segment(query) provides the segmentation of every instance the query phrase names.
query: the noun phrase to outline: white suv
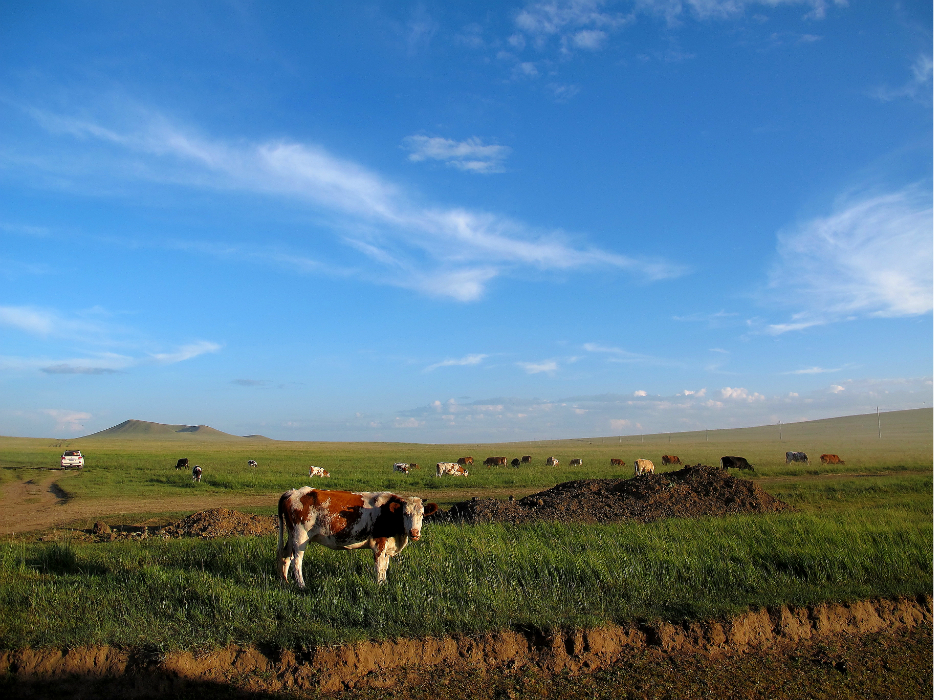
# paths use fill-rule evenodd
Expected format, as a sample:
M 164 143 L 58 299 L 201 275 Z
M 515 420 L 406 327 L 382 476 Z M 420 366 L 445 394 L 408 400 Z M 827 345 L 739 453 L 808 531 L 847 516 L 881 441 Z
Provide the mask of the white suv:
M 74 450 L 76 451 L 65 451 L 61 458 L 61 468 L 67 468 L 72 467 L 83 468 L 84 464 L 84 458 L 80 451 Z

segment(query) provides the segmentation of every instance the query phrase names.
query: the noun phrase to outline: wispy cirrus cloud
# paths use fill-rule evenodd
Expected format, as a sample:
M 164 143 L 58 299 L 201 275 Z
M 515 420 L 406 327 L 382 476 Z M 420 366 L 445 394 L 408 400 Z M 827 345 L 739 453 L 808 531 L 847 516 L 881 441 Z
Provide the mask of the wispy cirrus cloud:
M 481 174 L 504 173 L 504 162 L 511 150 L 505 146 L 485 143 L 475 136 L 460 142 L 441 137 L 431 137 L 423 135 L 407 136 L 403 141 L 403 147 L 410 152 L 408 158 L 412 162 L 438 161 L 460 170 Z
M 303 203 L 334 231 L 337 237 L 376 266 L 377 273 L 358 276 L 372 281 L 411 289 L 427 295 L 471 301 L 481 298 L 491 280 L 520 266 L 549 270 L 616 268 L 652 281 L 679 276 L 687 270 L 684 266 L 640 255 L 632 256 L 572 243 L 570 236 L 559 230 L 544 230 L 505 216 L 459 207 L 447 207 L 421 202 L 405 188 L 352 161 L 334 155 L 318 145 L 285 140 L 229 142 L 205 136 L 143 108 L 121 105 L 126 126 L 57 114 L 31 107 L 26 109 L 49 133 L 74 140 L 73 144 L 94 153 L 98 172 L 62 173 L 78 184 L 97 178 L 103 181 L 118 171 L 122 188 L 134 181 L 154 181 L 200 191 L 249 192 Z M 415 141 L 421 146 L 417 157 L 438 156 L 472 170 L 495 169 L 507 151 L 475 141 L 442 143 Z M 60 153 L 44 162 L 45 169 L 65 168 Z M 312 259 L 305 271 L 328 274 L 328 267 Z M 300 256 L 293 252 L 282 256 L 283 265 Z
M 222 347 L 221 345 L 210 341 L 200 341 L 189 344 L 179 347 L 176 351 L 165 353 L 153 353 L 149 355 L 154 361 L 160 364 L 173 364 L 194 358 L 204 354 L 218 352 Z
M 133 329 L 116 325 L 106 320 L 110 313 L 98 307 L 69 314 L 54 309 L 29 306 L 0 306 L 0 326 L 11 328 L 49 343 L 55 353 L 60 348 L 64 339 L 70 348 L 84 348 L 84 357 L 58 358 L 45 356 L 23 357 L 8 356 L 0 357 L 0 369 L 11 371 L 39 371 L 51 375 L 105 375 L 123 372 L 131 368 L 149 364 L 173 364 L 191 359 L 206 353 L 218 352 L 222 346 L 211 341 L 199 340 L 168 351 L 146 351 L 145 347 L 155 345 Z M 115 346 L 122 352 L 113 352 Z
M 470 354 L 462 358 L 456 359 L 447 359 L 431 365 L 425 368 L 424 372 L 429 372 L 442 367 L 457 366 L 472 366 L 481 364 L 489 355 L 485 354 Z
M 770 274 L 769 297 L 783 304 L 802 308 L 789 321 L 768 326 L 766 332 L 774 335 L 856 317 L 905 317 L 929 313 L 932 309 L 932 260 L 934 249 L 931 233 L 934 222 L 929 188 L 916 185 L 893 192 L 844 200 L 831 215 L 810 220 L 778 235 L 778 260 Z
M 805 10 L 805 17 L 812 20 L 824 18 L 830 5 L 846 6 L 846 0 L 638 0 L 632 3 L 609 0 L 534 0 L 515 13 L 513 23 L 515 30 L 506 40 L 509 50 L 500 50 L 498 58 L 513 61 L 515 76 L 536 77 L 549 71 L 540 68 L 554 63 L 547 50 L 557 51 L 558 58 L 565 59 L 579 51 L 601 51 L 609 46 L 614 35 L 641 16 L 663 18 L 670 29 L 690 20 L 702 22 L 740 18 L 752 7 L 760 12 L 777 6 L 800 7 Z M 682 60 L 693 56 L 676 51 L 665 54 L 664 60 Z M 525 51 L 535 50 L 535 60 L 528 60 Z
M 908 80 L 900 86 L 896 87 L 885 86 L 877 88 L 871 91 L 873 97 L 886 102 L 904 98 L 915 99 L 922 98 L 930 102 L 931 94 L 932 73 L 934 69 L 931 55 L 922 54 L 916 57 L 910 68 Z
M 807 368 L 785 372 L 781 373 L 784 374 L 801 375 L 831 373 L 842 371 L 846 367 L 832 368 L 824 368 L 817 366 Z

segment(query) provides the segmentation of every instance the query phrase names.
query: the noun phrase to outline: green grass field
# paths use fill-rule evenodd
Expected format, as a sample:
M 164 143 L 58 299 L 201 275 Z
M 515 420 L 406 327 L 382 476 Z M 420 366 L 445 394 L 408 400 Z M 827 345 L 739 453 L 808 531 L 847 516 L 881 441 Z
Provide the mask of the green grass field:
M 312 546 L 305 555 L 306 593 L 276 580 L 273 537 L 82 544 L 68 540 L 44 544 L 10 539 L 0 544 L 0 648 L 102 644 L 174 648 L 206 648 L 233 642 L 293 647 L 360 639 L 478 632 L 520 626 L 540 628 L 587 626 L 638 619 L 688 620 L 724 616 L 752 607 L 932 593 L 932 504 L 931 411 L 884 414 L 892 434 L 863 436 L 865 419 L 804 423 L 797 438 L 785 425 L 781 442 L 764 427 L 715 436 L 654 436 L 531 444 L 458 446 L 252 442 L 240 441 L 79 440 L 68 443 L 87 453 L 87 468 L 65 482 L 76 498 L 99 500 L 104 513 L 108 498 L 134 493 L 170 496 L 198 489 L 219 494 L 264 493 L 308 483 L 307 465 L 325 466 L 334 476 L 320 484 L 333 488 L 393 489 L 429 496 L 438 488 L 479 490 L 550 486 L 571 478 L 613 476 L 608 459 L 679 453 L 683 461 L 712 463 L 722 454 L 746 455 L 767 490 L 794 506 L 794 512 L 697 520 L 673 519 L 649 524 L 429 526 L 421 540 L 391 562 L 387 585 L 376 586 L 369 552 L 336 552 Z M 9 481 L 58 459 L 64 446 L 50 441 L 1 438 L 0 469 Z M 536 455 L 536 464 L 519 469 L 474 467 L 468 480 L 434 478 L 429 465 L 463 455 Z M 846 466 L 784 465 L 785 449 L 839 453 Z M 205 466 L 205 482 L 197 486 L 173 468 L 181 455 Z M 418 461 L 425 467 L 408 478 L 389 472 L 392 461 Z M 551 453 L 563 460 L 559 469 L 545 469 L 543 459 Z M 567 469 L 570 457 L 583 457 L 583 469 Z M 252 457 L 261 463 L 254 472 L 245 463 Z
M 73 496 L 90 499 L 143 495 L 162 496 L 199 492 L 276 493 L 308 483 L 308 465 L 327 468 L 332 478 L 315 481 L 325 488 L 356 490 L 391 490 L 428 496 L 436 489 L 474 491 L 479 489 L 546 488 L 571 479 L 629 476 L 634 458 L 651 458 L 660 469 L 662 454 L 679 454 L 683 463 L 716 465 L 724 454 L 745 456 L 755 467 L 757 477 L 793 476 L 856 472 L 929 471 L 932 466 L 932 410 L 923 409 L 882 414 L 883 432 L 879 439 L 875 415 L 849 417 L 781 426 L 781 441 L 778 426 L 703 432 L 497 444 L 428 445 L 400 443 L 338 443 L 208 438 L 182 433 L 154 439 L 148 432 L 134 438 L 84 438 L 67 441 L 0 437 L 0 480 L 33 478 L 35 469 L 57 466 L 63 449 L 80 449 L 86 458 L 85 470 L 62 481 L 61 488 Z M 433 466 L 440 461 L 453 461 L 467 454 L 477 459 L 467 479 L 436 479 Z M 527 454 L 535 458 L 531 466 L 488 468 L 480 464 L 486 456 L 502 455 L 511 458 Z M 203 483 L 192 484 L 189 473 L 173 469 L 180 456 L 204 467 Z M 785 465 L 786 450 L 805 451 L 812 457 L 811 465 Z M 416 462 L 423 467 L 407 476 L 391 472 L 392 462 Z M 839 453 L 847 465 L 820 465 L 820 453 Z M 626 468 L 610 468 L 612 457 L 625 459 Z M 550 454 L 561 460 L 557 468 L 544 466 Z M 582 458 L 583 467 L 569 468 L 571 458 Z M 259 461 L 257 470 L 246 466 L 250 458 Z

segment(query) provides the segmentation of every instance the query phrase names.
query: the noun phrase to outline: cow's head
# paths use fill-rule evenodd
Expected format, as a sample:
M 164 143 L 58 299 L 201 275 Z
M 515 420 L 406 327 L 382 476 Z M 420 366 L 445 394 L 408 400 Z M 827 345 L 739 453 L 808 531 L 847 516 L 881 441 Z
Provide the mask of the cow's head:
M 438 510 L 438 505 L 435 503 L 423 503 L 420 497 L 410 497 L 391 502 L 389 506 L 391 512 L 401 512 L 405 534 L 415 541 L 420 540 L 423 516 L 430 515 Z

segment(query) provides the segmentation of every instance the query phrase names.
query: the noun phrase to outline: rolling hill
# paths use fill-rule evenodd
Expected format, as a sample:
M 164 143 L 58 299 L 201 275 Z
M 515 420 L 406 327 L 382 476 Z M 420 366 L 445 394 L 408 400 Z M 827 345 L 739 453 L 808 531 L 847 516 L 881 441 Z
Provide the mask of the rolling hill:
M 139 420 L 128 420 L 102 431 L 86 436 L 80 439 L 108 438 L 113 439 L 132 439 L 137 438 L 150 440 L 159 439 L 182 440 L 244 440 L 245 438 L 226 433 L 205 425 L 171 425 Z M 250 435 L 248 439 L 269 439 L 258 435 Z

